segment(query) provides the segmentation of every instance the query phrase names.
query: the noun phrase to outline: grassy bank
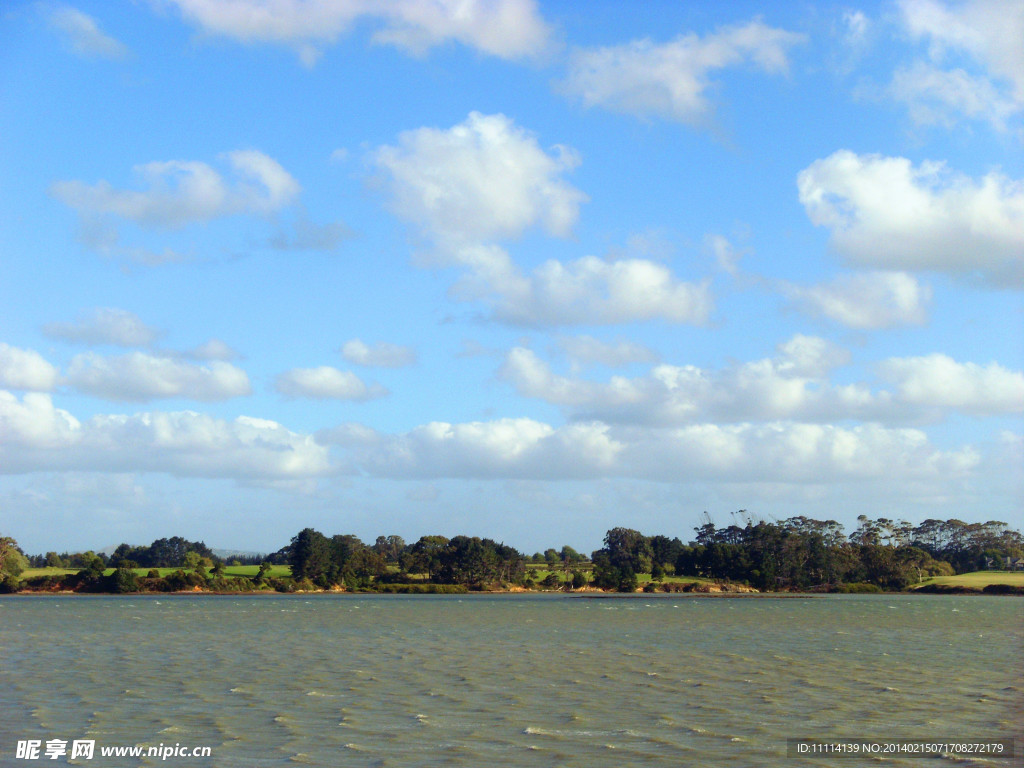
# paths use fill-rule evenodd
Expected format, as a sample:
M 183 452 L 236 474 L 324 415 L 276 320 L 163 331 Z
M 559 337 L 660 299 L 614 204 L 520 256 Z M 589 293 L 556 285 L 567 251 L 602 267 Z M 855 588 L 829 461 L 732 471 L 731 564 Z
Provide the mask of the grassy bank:
M 1024 571 L 993 571 L 989 570 L 973 572 L 950 576 L 940 576 L 927 579 L 912 588 L 917 589 L 931 585 L 943 587 L 977 589 L 981 589 L 991 585 L 1007 585 L 1015 587 L 1024 587 Z

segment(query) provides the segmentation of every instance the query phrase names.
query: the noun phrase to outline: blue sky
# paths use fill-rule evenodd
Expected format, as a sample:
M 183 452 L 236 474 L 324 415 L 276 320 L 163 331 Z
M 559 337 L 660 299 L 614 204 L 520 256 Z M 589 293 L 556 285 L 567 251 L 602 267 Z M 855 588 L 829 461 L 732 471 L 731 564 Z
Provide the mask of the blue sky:
M 1024 322 L 1024 7 L 1018 2 L 753 3 L 307 0 L 155 0 L 133 3 L 8 2 L 0 12 L 0 529 L 29 551 L 89 549 L 180 534 L 218 547 L 273 551 L 306 525 L 329 533 L 490 536 L 529 552 L 566 543 L 588 552 L 616 524 L 688 539 L 704 510 L 724 525 L 739 508 L 766 519 L 805 515 L 854 526 L 856 517 L 998 519 L 1020 527 L 1024 487 Z

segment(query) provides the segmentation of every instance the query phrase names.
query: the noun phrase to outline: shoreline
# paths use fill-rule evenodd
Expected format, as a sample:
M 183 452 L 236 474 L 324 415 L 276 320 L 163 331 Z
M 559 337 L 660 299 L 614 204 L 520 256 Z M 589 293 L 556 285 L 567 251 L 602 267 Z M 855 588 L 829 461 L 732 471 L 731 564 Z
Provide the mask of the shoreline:
M 379 596 L 384 597 L 459 597 L 507 595 L 536 596 L 545 595 L 581 599 L 656 599 L 679 598 L 810 599 L 850 595 L 888 597 L 923 595 L 1017 597 L 1024 597 L 1024 588 L 1011 588 L 1006 591 L 984 591 L 979 589 L 963 588 L 936 590 L 913 589 L 909 590 L 856 593 L 830 592 L 757 592 L 750 589 L 676 592 L 620 592 L 591 589 L 565 591 L 517 589 L 468 590 L 464 592 L 389 592 L 385 591 L 332 589 L 283 592 L 268 590 L 244 591 L 225 591 L 200 589 L 168 592 L 148 591 L 120 593 L 114 592 L 90 592 L 67 590 L 21 590 L 0 595 L 0 599 L 22 597 L 116 597 L 120 598 L 195 597 L 297 597 L 324 596 L 355 597 Z

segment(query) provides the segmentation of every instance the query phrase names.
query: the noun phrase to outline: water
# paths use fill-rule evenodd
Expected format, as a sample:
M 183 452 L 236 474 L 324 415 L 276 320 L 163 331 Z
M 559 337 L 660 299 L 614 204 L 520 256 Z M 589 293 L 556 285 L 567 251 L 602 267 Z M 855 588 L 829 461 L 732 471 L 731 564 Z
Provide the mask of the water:
M 639 596 L 619 599 L 532 595 L 408 596 L 252 596 L 8 597 L 0 600 L 0 766 L 52 765 L 68 760 L 19 761 L 14 754 L 18 739 L 93 739 L 100 746 L 209 746 L 211 759 L 107 758 L 71 762 L 96 766 L 186 765 L 264 768 L 275 766 L 624 766 L 921 765 L 921 757 L 886 760 L 786 758 L 786 738 L 1022 739 L 1024 604 L 1019 598 L 936 596 L 835 596 L 788 599 Z M 1020 758 L 989 758 L 979 765 L 1022 765 Z M 925 765 L 955 764 L 951 758 L 937 758 Z

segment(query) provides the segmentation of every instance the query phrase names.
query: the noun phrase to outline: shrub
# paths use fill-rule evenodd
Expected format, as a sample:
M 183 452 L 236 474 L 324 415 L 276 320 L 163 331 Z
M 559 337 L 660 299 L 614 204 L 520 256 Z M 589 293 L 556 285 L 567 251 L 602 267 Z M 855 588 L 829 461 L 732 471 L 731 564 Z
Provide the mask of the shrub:
M 1009 595 L 1024 595 L 1024 587 L 1010 585 L 1008 584 L 988 584 L 981 591 L 986 594 Z
M 861 594 L 880 593 L 883 591 L 878 585 L 864 582 L 854 582 L 852 583 L 845 583 L 836 585 L 832 591 L 836 593 L 855 594 Z
M 561 580 L 557 573 L 551 572 L 540 582 L 541 586 L 548 588 L 559 587 Z

